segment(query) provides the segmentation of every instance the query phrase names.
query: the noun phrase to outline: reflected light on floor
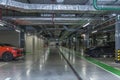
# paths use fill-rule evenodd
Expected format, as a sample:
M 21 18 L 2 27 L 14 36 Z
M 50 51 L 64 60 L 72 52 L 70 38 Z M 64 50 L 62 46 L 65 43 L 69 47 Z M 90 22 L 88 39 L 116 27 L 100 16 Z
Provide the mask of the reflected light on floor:
M 83 57 L 84 54 L 84 50 L 82 48 L 81 50 L 81 54 Z
M 29 76 L 30 74 L 31 69 L 29 69 L 26 71 L 26 75 Z
M 66 63 L 64 69 L 65 67 L 65 71 L 69 70 L 68 69 L 68 65 Z
M 42 71 L 42 66 L 44 65 L 40 64 L 39 66 L 39 70 Z

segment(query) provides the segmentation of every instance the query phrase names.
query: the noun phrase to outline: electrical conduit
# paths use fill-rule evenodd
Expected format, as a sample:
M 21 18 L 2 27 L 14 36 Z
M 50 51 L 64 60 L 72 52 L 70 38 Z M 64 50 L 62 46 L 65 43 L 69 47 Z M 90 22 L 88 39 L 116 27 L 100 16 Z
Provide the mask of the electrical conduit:
M 102 5 L 101 7 L 97 5 L 97 1 L 99 0 L 93 0 L 93 5 L 96 10 L 120 10 L 120 7 L 109 6 L 107 7 L 108 6 L 104 6 Z M 119 0 L 114 0 L 117 2 Z

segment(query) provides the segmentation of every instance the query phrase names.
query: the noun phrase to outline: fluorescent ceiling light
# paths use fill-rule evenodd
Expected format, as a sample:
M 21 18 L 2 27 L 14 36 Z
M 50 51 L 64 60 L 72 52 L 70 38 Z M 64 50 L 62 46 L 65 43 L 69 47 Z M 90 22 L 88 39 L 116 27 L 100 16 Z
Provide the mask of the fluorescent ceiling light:
M 86 24 L 82 26 L 85 27 L 89 25 L 91 23 L 88 23 Z
M 113 12 L 112 16 L 116 16 L 115 12 L 114 14 Z
M 98 31 L 96 30 L 94 31 L 92 31 L 92 33 L 96 33 Z
M 85 34 L 81 34 L 81 36 L 85 38 L 86 35 Z
M 16 32 L 20 32 L 20 30 L 16 29 L 15 30 Z
M 55 0 L 59 3 L 65 2 L 64 1 L 64 0 Z
M 32 34 L 28 33 L 26 34 L 29 36 Z
M 4 23 L 0 22 L 0 26 L 4 26 Z

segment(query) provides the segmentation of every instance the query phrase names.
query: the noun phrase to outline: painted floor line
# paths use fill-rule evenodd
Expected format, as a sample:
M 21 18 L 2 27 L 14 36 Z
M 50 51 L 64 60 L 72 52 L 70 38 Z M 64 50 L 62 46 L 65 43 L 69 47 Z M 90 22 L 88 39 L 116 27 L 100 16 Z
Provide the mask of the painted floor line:
M 120 76 L 108 70 L 107 70 L 104 68 L 88 60 L 87 60 L 83 57 L 80 57 L 84 59 L 90 63 L 106 71 L 114 75 L 119 78 L 120 78 Z M 79 57 L 81 56 L 77 56 Z
M 0 64 L 0 68 L 1 67 L 5 65 L 9 63 L 3 63 L 5 64 Z
M 109 72 L 120 78 L 120 69 L 116 68 L 106 64 L 103 62 L 97 60 L 93 58 L 83 56 L 79 54 L 78 56 L 78 51 L 77 53 L 76 51 L 77 55 L 76 56 L 80 57 L 95 65 L 103 69 L 104 70 Z
M 118 76 L 120 79 L 120 70 L 113 67 L 109 65 L 106 65 L 106 64 L 102 62 L 102 63 L 99 61 L 92 58 L 88 57 L 81 56 L 82 58 L 93 64 L 94 64 L 99 67 L 105 70 L 106 71 L 107 71 L 113 74 Z M 80 58 L 80 55 L 79 56 Z

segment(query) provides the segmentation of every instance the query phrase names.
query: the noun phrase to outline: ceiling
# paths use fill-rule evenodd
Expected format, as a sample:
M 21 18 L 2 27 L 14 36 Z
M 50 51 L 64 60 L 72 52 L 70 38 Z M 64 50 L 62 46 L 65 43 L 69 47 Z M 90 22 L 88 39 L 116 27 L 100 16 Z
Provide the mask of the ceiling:
M 40 4 L 54 4 L 52 3 L 56 4 L 60 3 L 61 4 L 81 4 L 79 5 L 85 4 L 89 2 L 89 0 L 16 0 L 14 1 L 24 2 L 22 3 L 27 3 Z M 62 1 L 62 2 L 61 3 L 61 1 Z
M 13 5 L 11 6 L 4 7 L 4 5 L 0 6 L 2 9 L 2 20 L 9 22 L 9 23 L 17 25 L 21 27 L 26 27 L 26 30 L 28 29 L 27 27 L 32 27 L 31 29 L 33 28 L 39 33 L 45 37 L 48 38 L 55 38 L 53 39 L 61 38 L 65 38 L 66 34 L 67 36 L 75 32 L 82 34 L 82 33 L 86 32 L 87 28 L 83 28 L 83 26 L 89 22 L 90 23 L 88 27 L 93 27 L 92 29 L 98 26 L 98 24 L 101 24 L 105 21 L 110 21 L 108 20 L 114 17 L 112 14 L 114 13 L 116 14 L 120 12 L 111 10 L 108 11 L 104 10 L 96 10 L 93 6 L 93 0 L 14 0 L 17 5 L 18 4 L 25 4 L 29 6 L 29 4 L 32 6 L 30 9 L 25 9 L 21 7 L 13 7 L 14 3 L 9 3 Z M 110 6 L 120 5 L 120 0 L 98 0 L 97 4 L 102 5 L 112 5 Z M 51 10 L 50 11 L 50 6 L 53 9 Z M 40 8 L 41 6 L 41 9 L 38 9 L 36 7 Z M 14 1 L 13 0 L 9 0 L 12 1 Z M 33 8 L 33 10 L 31 9 L 32 8 Z M 49 7 L 46 7 L 47 6 Z M 2 31 L 2 28 L 1 29 Z

